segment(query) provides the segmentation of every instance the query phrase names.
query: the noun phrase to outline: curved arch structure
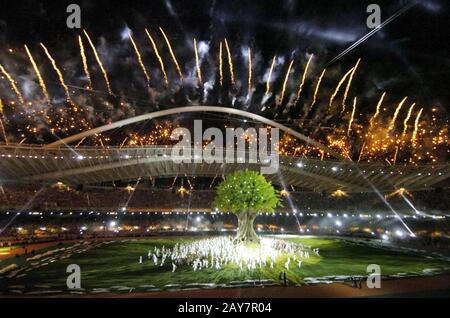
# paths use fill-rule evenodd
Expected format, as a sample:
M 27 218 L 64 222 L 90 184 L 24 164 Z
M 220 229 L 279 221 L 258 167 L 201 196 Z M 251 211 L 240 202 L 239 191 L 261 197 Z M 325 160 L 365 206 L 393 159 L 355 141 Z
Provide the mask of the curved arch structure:
M 336 152 L 322 144 L 288 127 L 259 115 L 237 109 L 217 106 L 184 106 L 145 114 L 122 120 L 106 125 L 91 129 L 59 140 L 44 146 L 44 148 L 56 148 L 62 145 L 71 143 L 93 135 L 101 133 L 135 123 L 143 121 L 180 113 L 201 112 L 212 112 L 232 114 L 252 119 L 279 129 L 328 153 L 337 159 L 345 161 L 349 159 Z

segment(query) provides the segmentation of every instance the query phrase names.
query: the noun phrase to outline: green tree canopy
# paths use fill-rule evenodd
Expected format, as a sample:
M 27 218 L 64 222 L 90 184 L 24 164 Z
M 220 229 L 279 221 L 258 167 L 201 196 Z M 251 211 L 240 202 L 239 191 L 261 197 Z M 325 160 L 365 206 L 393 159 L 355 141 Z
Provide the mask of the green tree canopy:
M 259 238 L 252 226 L 258 212 L 274 212 L 276 207 L 281 205 L 279 195 L 272 185 L 260 172 L 244 170 L 246 171 L 238 171 L 231 174 L 226 177 L 225 181 L 218 185 L 214 206 L 222 211 L 234 213 L 238 219 L 238 225 L 237 234 L 234 240 L 238 243 L 255 243 L 259 242 Z
M 246 170 L 242 170 L 229 174 L 224 181 L 218 186 L 214 206 L 220 210 L 226 212 L 238 213 L 250 211 L 254 213 L 265 212 L 274 212 L 274 210 L 277 206 L 281 206 L 279 195 L 270 182 L 259 172 Z

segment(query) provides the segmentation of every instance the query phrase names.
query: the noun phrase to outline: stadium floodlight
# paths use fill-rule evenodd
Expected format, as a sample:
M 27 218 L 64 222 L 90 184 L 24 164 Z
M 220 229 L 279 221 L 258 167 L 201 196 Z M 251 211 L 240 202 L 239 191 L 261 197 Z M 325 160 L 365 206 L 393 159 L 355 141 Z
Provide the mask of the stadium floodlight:
M 399 230 L 396 230 L 395 233 L 398 237 L 403 237 L 404 235 L 403 231 Z
M 83 160 L 85 157 L 81 155 L 78 155 L 77 158 L 77 160 Z
M 389 238 L 387 234 L 384 234 L 381 236 L 382 240 L 386 240 L 385 241 L 389 240 Z
M 342 226 L 342 222 L 338 220 L 335 221 L 336 226 L 341 227 Z
M 337 172 L 338 171 L 338 167 L 334 166 L 330 169 L 334 172 Z
M 304 166 L 303 162 L 298 162 L 297 165 L 298 168 L 303 168 Z

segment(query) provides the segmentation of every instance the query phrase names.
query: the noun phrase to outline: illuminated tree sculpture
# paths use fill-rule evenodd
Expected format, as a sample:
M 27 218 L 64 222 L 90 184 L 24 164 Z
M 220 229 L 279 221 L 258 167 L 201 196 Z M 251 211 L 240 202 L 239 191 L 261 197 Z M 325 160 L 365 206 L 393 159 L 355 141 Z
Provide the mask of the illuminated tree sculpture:
M 275 208 L 282 205 L 278 194 L 272 185 L 260 172 L 244 170 L 246 171 L 238 171 L 231 174 L 226 177 L 225 181 L 218 186 L 216 197 L 214 201 L 214 206 L 221 211 L 234 213 L 238 219 L 238 227 L 237 234 L 234 240 L 237 243 L 259 243 L 259 238 L 253 227 L 253 223 L 256 217 L 257 213 L 264 212 L 273 213 Z

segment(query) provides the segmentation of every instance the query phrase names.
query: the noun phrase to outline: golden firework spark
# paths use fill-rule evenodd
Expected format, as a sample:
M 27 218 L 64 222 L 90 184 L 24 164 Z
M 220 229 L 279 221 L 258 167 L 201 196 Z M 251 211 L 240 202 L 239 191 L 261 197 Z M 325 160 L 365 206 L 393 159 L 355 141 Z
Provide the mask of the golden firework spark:
M 284 79 L 284 80 L 281 93 L 278 104 L 281 105 L 284 99 L 284 97 L 287 85 L 288 80 L 291 70 L 294 60 L 293 58 L 290 63 Z
M 93 89 L 91 78 L 88 67 L 87 60 L 85 53 L 85 51 L 84 46 L 82 40 L 82 38 L 79 34 L 78 39 L 80 50 L 81 59 L 82 59 L 83 68 L 85 75 L 88 80 L 89 85 L 89 89 Z
M 232 59 L 231 51 L 229 47 L 227 39 L 225 38 L 224 40 L 227 53 L 229 68 L 231 80 L 231 82 L 234 86 L 235 83 L 234 74 L 234 69 Z
M 266 90 L 265 95 L 268 96 L 270 91 L 270 83 L 272 75 L 276 60 L 276 55 L 275 55 L 272 60 L 272 61 L 268 76 L 266 83 Z
M 324 76 L 326 72 L 326 69 L 324 69 L 318 79 L 316 85 L 314 92 L 313 99 L 308 112 L 310 111 L 315 104 L 317 100 L 318 90 L 319 92 L 320 85 Z
M 23 96 L 19 90 L 14 80 L 11 76 L 1 64 L 0 65 L 0 70 L 8 80 L 10 84 L 12 89 L 16 95 L 19 100 L 21 104 L 25 104 Z
M 385 195 L 385 198 L 388 199 L 394 196 L 402 196 L 407 195 L 413 198 L 413 196 L 409 191 L 402 187 L 389 194 Z
M 249 46 L 248 50 L 247 55 L 248 53 L 248 93 L 252 92 L 251 91 L 252 85 L 252 63 L 251 50 Z
M 366 144 L 366 142 L 364 142 L 361 148 L 360 153 L 358 157 L 358 161 L 357 162 L 359 163 L 362 157 Z
M 168 84 L 168 79 L 167 74 L 165 70 L 165 66 L 162 58 L 159 53 L 156 43 L 151 35 L 147 29 L 145 29 L 145 31 L 151 43 L 154 50 L 156 56 L 158 60 L 160 65 L 161 71 L 163 74 L 164 80 L 166 87 Z
M 106 85 L 108 90 L 109 95 L 113 95 L 110 85 L 109 79 L 106 71 L 99 56 L 94 44 L 93 43 L 88 33 L 84 30 L 83 31 L 93 52 L 97 62 L 100 68 L 102 73 L 105 80 Z
M 160 26 L 159 29 L 163 36 L 168 47 L 169 51 L 170 54 L 175 65 L 181 81 L 183 81 L 184 78 L 177 60 L 172 48 L 171 44 L 163 29 Z
M 32 65 L 36 75 L 37 75 L 38 80 L 43 93 L 48 103 L 50 103 L 50 100 L 46 85 L 43 79 L 35 61 L 31 53 L 26 45 L 24 45 L 26 52 Z
M 408 97 L 405 97 L 398 105 L 394 113 L 394 115 L 388 127 L 388 129 L 387 134 L 395 128 L 395 123 L 399 113 L 403 105 L 406 101 Z
M 198 79 L 200 84 L 202 84 L 202 75 L 200 65 L 199 56 L 198 51 L 196 38 L 193 39 L 194 43 L 194 48 L 196 64 L 196 67 Z
M 222 46 L 222 42 L 221 40 L 219 47 L 219 78 L 220 86 L 224 85 L 223 84 L 223 56 L 222 52 L 223 50 Z
M 331 197 L 348 197 L 349 195 L 344 191 L 339 189 L 337 190 L 332 193 L 331 192 Z
M 44 51 L 46 55 L 50 61 L 53 67 L 53 68 L 57 74 L 62 87 L 64 89 L 67 101 L 71 102 L 71 100 L 68 87 L 65 82 L 62 74 L 56 63 L 56 62 L 49 52 L 48 50 L 43 43 L 40 43 L 40 44 Z
M 356 111 L 356 105 L 357 99 L 358 98 L 354 97 L 353 106 L 351 116 L 349 122 L 347 131 L 347 135 L 349 136 L 351 131 L 351 127 L 354 120 L 354 118 Z
M 129 38 L 131 42 L 133 47 L 139 64 L 144 74 L 147 81 L 147 85 L 149 85 L 150 81 L 150 77 L 146 68 L 143 62 L 142 57 L 136 43 L 135 42 L 132 36 L 131 32 L 129 32 Z
M 412 145 L 414 146 L 416 143 L 417 139 L 417 135 L 419 127 L 419 123 L 420 119 L 423 109 L 424 108 L 421 108 L 415 120 L 414 129 L 411 140 Z
M 297 93 L 297 95 L 296 99 L 295 104 L 299 101 L 303 88 L 307 74 L 311 61 L 314 55 L 312 53 L 311 56 L 309 58 L 305 67 Z
M 369 131 L 371 130 L 375 121 L 379 115 L 380 111 L 380 107 L 381 107 L 383 101 L 386 94 L 385 91 L 380 98 L 376 107 L 376 111 L 374 115 L 371 118 L 369 122 Z
M 401 141 L 403 141 L 407 131 L 408 126 L 408 122 L 411 116 L 413 110 L 416 104 L 417 103 L 413 103 L 410 107 L 404 121 L 404 127 L 401 138 Z
M 329 103 L 329 111 L 331 111 L 333 102 L 340 89 L 340 88 L 347 78 L 351 73 L 353 70 L 353 68 L 352 68 L 345 74 L 344 75 L 341 79 L 336 87 L 335 91 L 333 93 L 330 98 Z
M 6 145 L 8 145 L 8 141 L 4 125 L 3 120 L 3 104 L 1 98 L 0 99 L 0 128 L 1 128 L 4 139 Z
M 353 66 L 353 70 L 350 75 L 346 88 L 344 93 L 342 102 L 341 107 L 342 105 L 342 109 L 341 113 L 344 113 L 345 111 L 347 96 L 350 89 L 353 78 L 356 71 L 360 63 L 361 59 L 358 59 L 358 60 L 354 67 Z

